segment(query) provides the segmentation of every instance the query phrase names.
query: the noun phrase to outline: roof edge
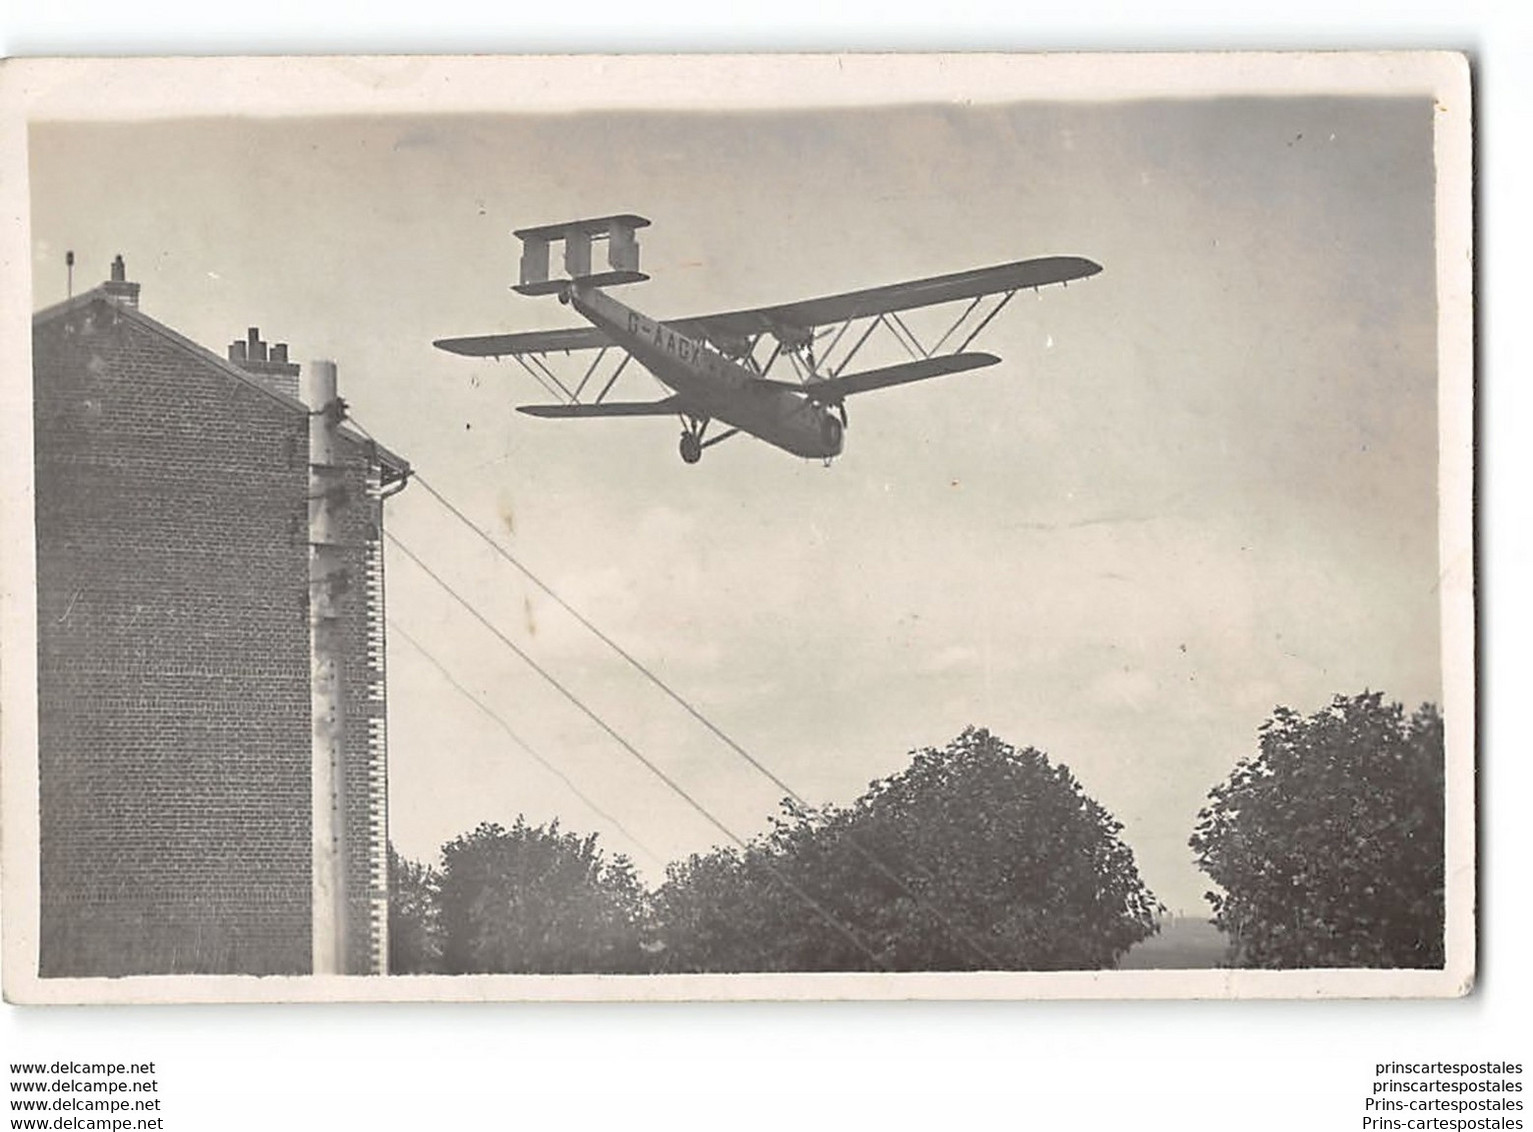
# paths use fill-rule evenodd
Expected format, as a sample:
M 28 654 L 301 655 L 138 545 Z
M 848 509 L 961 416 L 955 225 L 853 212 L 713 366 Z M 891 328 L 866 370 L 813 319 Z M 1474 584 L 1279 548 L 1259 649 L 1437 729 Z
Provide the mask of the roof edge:
M 305 403 L 284 393 L 207 348 L 145 313 L 135 305 L 118 300 L 99 286 L 33 313 L 33 328 L 99 301 L 111 303 L 124 317 L 181 348 L 189 351 L 221 373 L 289 410 L 307 417 L 309 410 Z M 340 430 L 344 438 L 353 443 L 373 446 L 381 463 L 388 465 L 395 474 L 391 479 L 404 479 L 411 470 L 410 463 L 373 438 L 343 424 Z

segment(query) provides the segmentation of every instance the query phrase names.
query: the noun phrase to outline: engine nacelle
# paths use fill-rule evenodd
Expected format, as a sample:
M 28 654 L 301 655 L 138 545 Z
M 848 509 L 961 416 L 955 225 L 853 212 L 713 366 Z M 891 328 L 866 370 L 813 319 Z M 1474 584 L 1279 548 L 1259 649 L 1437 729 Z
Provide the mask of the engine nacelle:
M 842 451 L 844 439 L 844 429 L 840 420 L 835 416 L 826 412 L 821 418 L 820 424 L 821 438 L 827 457 L 839 455 Z

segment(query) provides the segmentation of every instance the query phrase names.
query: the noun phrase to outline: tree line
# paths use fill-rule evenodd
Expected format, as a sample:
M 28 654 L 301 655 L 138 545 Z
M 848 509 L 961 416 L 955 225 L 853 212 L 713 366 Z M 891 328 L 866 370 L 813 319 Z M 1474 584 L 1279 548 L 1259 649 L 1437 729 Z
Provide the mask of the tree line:
M 390 854 L 390 970 L 395 973 L 612 973 L 1047 970 L 1110 969 L 1131 946 L 1155 933 L 1162 908 L 1141 878 L 1119 822 L 1088 794 L 1066 766 L 972 726 L 944 748 L 917 750 L 905 770 L 874 782 L 851 805 L 811 807 L 785 800 L 769 828 L 742 846 L 720 847 L 670 864 L 660 885 L 648 890 L 627 857 L 605 853 L 597 838 L 546 825 L 486 823 L 444 845 L 438 862 L 428 866 Z M 1341 698 L 1308 718 L 1281 707 L 1259 730 L 1257 751 L 1212 789 L 1189 842 L 1198 865 L 1219 887 L 1208 894 L 1214 922 L 1230 939 L 1229 965 L 1269 967 L 1440 967 L 1443 962 L 1443 737 L 1441 719 L 1430 704 L 1409 715 L 1377 693 Z

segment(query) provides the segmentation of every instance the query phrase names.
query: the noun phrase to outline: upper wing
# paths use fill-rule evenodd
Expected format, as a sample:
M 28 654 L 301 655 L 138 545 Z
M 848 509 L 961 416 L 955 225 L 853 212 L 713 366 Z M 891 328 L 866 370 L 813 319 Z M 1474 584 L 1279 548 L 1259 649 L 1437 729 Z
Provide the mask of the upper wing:
M 580 418 L 654 416 L 670 416 L 683 411 L 681 399 L 675 395 L 658 401 L 650 402 L 609 402 L 553 404 L 518 406 L 516 411 L 532 416 L 546 418 Z
M 837 404 L 847 396 L 889 386 L 918 381 L 996 364 L 1001 359 L 989 353 L 973 352 L 920 359 L 830 379 L 799 384 L 790 382 L 761 379 L 764 383 L 798 392 L 821 404 Z
M 434 341 L 433 345 L 446 351 L 466 356 L 485 357 L 513 356 L 606 347 L 615 344 L 604 333 L 592 326 L 569 329 L 442 339 Z
M 758 334 L 793 329 L 806 330 L 832 323 L 988 295 L 1062 283 L 1094 275 L 1102 270 L 1100 265 L 1084 257 L 1060 256 L 1027 260 L 775 306 L 667 320 L 667 325 L 717 343 L 742 340 Z M 610 338 L 592 326 L 556 330 L 442 339 L 433 342 L 440 349 L 467 356 L 505 357 L 600 348 L 615 345 Z
M 677 328 L 716 340 L 738 339 L 791 326 L 806 329 L 853 319 L 994 294 L 1061 283 L 1094 275 L 1102 270 L 1100 265 L 1084 257 L 1054 256 L 1016 262 L 786 304 L 677 320 L 666 320 Z

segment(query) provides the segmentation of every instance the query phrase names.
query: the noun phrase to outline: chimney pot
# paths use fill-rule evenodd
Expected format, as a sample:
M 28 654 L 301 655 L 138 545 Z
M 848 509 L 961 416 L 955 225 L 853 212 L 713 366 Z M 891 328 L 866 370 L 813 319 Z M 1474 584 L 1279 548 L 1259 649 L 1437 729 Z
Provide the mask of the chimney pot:
M 101 285 L 106 294 L 125 305 L 137 307 L 140 288 L 139 283 L 127 281 L 124 258 L 119 253 L 115 258 L 111 266 L 111 278 Z
M 261 339 L 259 327 L 248 327 L 246 339 L 233 341 L 229 347 L 229 360 L 247 372 L 258 376 L 268 385 L 291 397 L 298 397 L 300 367 L 289 360 L 289 348 L 287 343 L 274 343 L 270 345 Z

